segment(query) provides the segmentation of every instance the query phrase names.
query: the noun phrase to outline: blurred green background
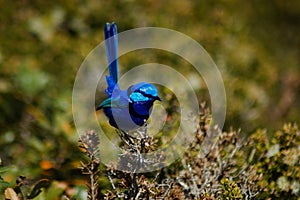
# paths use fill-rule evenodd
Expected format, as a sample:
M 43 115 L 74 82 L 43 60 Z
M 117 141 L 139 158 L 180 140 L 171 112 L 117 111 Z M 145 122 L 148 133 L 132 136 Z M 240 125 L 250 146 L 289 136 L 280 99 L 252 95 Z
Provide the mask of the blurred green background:
M 77 175 L 80 157 L 77 146 L 78 137 L 73 123 L 71 98 L 74 79 L 81 64 L 90 51 L 103 41 L 103 27 L 105 23 L 114 21 L 117 23 L 119 32 L 138 27 L 153 26 L 169 28 L 184 33 L 199 42 L 211 56 L 221 72 L 225 84 L 228 104 L 225 129 L 231 127 L 240 128 L 247 134 L 258 128 L 268 128 L 272 130 L 281 127 L 284 122 L 299 122 L 300 94 L 300 1 L 239 1 L 235 0 L 223 1 L 156 0 L 138 1 L 129 0 L 107 1 L 102 0 L 78 1 L 66 0 L 62 1 L 22 0 L 12 2 L 0 0 L 0 132 L 0 157 L 4 165 L 15 166 L 7 179 L 11 179 L 20 174 L 32 177 L 50 177 L 54 179 L 64 180 Z M 190 76 L 194 71 L 184 69 L 188 64 L 171 55 L 162 52 L 150 53 L 137 53 L 121 59 L 121 73 L 136 65 L 151 62 L 155 62 L 167 64 L 179 70 L 186 76 Z M 209 97 L 202 87 L 198 91 L 199 99 L 209 101 Z

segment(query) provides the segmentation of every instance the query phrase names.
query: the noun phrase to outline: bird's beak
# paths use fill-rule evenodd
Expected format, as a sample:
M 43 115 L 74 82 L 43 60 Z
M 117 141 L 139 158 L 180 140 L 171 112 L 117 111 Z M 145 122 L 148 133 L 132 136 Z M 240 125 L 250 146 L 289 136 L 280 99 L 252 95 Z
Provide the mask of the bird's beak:
M 155 100 L 162 101 L 160 97 L 156 96 L 155 99 Z

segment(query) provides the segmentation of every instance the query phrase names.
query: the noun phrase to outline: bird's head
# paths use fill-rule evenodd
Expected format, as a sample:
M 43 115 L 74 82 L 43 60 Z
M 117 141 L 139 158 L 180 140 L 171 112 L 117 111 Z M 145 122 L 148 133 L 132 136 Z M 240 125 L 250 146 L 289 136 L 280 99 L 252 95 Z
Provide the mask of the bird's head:
M 136 84 L 129 87 L 127 91 L 128 95 L 128 96 L 132 102 L 143 102 L 148 101 L 153 102 L 156 100 L 162 101 L 158 95 L 158 92 L 155 86 L 149 83 L 143 82 L 140 83 Z

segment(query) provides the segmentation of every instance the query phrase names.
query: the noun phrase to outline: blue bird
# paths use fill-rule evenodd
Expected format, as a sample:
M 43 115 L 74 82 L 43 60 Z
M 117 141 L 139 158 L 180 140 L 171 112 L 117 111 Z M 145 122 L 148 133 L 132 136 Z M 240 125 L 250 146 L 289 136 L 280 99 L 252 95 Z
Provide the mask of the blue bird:
M 106 76 L 106 81 L 108 86 L 105 91 L 108 96 L 109 97 L 97 106 L 96 110 L 102 109 L 109 120 L 110 125 L 118 129 L 126 132 L 127 131 L 133 130 L 141 126 L 143 126 L 148 119 L 154 102 L 157 100 L 161 101 L 158 95 L 158 92 L 154 85 L 146 82 L 142 82 L 131 86 L 126 90 L 121 90 L 118 84 L 118 42 L 117 27 L 115 23 L 106 23 L 104 30 L 105 39 L 106 51 L 109 67 L 109 76 Z

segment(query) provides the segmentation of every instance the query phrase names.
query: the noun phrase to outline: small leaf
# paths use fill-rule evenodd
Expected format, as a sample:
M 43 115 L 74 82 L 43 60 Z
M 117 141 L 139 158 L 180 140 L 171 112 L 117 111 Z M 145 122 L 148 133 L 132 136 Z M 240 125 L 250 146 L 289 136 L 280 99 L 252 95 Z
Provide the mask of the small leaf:
M 14 200 L 19 200 L 17 195 L 15 191 L 11 188 L 7 188 L 5 191 L 5 199 Z
M 266 156 L 269 158 L 275 155 L 279 152 L 279 148 L 280 148 L 279 144 L 274 144 L 276 145 L 271 146 L 268 151 Z
M 283 176 L 279 177 L 277 180 L 277 184 L 279 188 L 283 191 L 287 191 L 289 187 L 289 183 L 287 177 Z

